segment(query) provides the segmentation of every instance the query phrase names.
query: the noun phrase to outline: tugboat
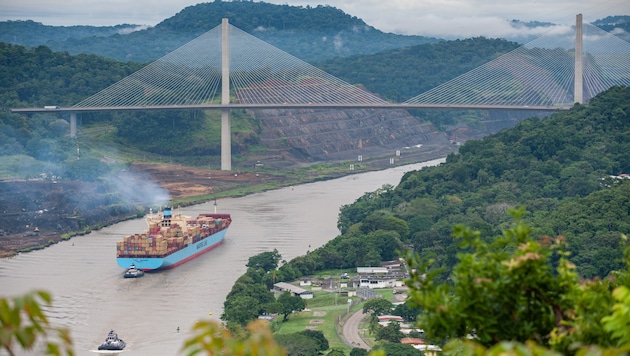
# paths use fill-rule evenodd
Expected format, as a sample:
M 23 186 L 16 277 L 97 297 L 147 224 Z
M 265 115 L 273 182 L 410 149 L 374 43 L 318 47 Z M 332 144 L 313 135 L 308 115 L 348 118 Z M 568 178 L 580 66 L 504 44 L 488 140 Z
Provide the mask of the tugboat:
M 143 276 L 144 275 L 144 271 L 140 269 L 136 268 L 134 264 L 132 264 L 126 271 L 124 275 L 124 278 L 138 278 Z
M 106 339 L 98 348 L 98 350 L 120 351 L 124 349 L 126 345 L 126 344 L 123 340 L 118 338 L 117 334 L 112 330 L 111 330 L 108 335 Z

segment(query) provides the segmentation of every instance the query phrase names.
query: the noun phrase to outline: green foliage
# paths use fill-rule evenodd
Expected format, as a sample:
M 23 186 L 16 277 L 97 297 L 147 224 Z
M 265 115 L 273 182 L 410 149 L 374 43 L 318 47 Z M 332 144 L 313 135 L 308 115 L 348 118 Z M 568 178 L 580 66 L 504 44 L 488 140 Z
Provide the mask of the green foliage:
M 141 68 L 140 64 L 118 62 L 93 55 L 87 55 L 83 54 L 74 56 L 63 52 L 54 52 L 46 46 L 40 46 L 32 49 L 0 42 L 0 50 L 1 56 L 0 65 L 3 75 L 0 85 L 0 107 L 17 107 L 29 105 L 37 107 L 48 105 L 70 106 L 123 78 Z
M 404 344 L 396 343 L 385 343 L 374 348 L 370 355 L 377 356 L 377 355 L 388 356 L 419 356 L 424 354 L 421 351 L 414 348 L 413 346 Z M 380 354 L 379 351 L 384 351 L 384 354 Z
M 302 334 L 298 333 L 294 333 L 292 334 L 286 334 L 274 335 L 276 342 L 287 350 L 287 354 L 291 355 L 318 356 L 320 353 L 318 340 L 312 338 Z
M 390 215 L 386 215 L 381 213 L 374 213 L 364 219 L 362 223 L 360 228 L 363 233 L 367 233 L 379 230 L 389 230 L 397 232 L 401 239 L 406 240 L 409 234 L 409 227 L 406 221 L 403 220 Z
M 0 349 L 12 355 L 18 350 L 13 346 L 17 343 L 22 350 L 31 350 L 38 344 L 43 342 L 45 346 L 45 354 L 50 355 L 74 355 L 71 338 L 67 329 L 52 327 L 42 308 L 44 305 L 49 306 L 53 302 L 50 294 L 44 291 L 36 291 L 14 298 L 0 297 Z M 51 336 L 56 337 L 59 341 L 49 340 Z
M 630 247 L 626 247 L 626 270 L 617 272 L 617 278 L 613 279 L 580 282 L 574 266 L 568 259 L 564 239 L 544 236 L 537 241 L 531 237 L 532 230 L 522 219 L 526 213 L 522 209 L 510 211 L 517 223 L 490 242 L 484 241 L 479 233 L 460 225 L 455 227 L 454 233 L 460 242 L 459 261 L 450 275 L 449 282 L 441 282 L 436 278 L 438 271 L 429 269 L 433 261 L 425 261 L 410 252 L 406 258 L 411 274 L 407 282 L 410 302 L 423 308 L 424 312 L 418 319 L 418 325 L 425 330 L 430 338 L 440 340 L 474 338 L 474 343 L 487 348 L 505 348 L 507 344 L 499 345 L 503 341 L 519 342 L 516 348 L 538 350 L 542 346 L 564 354 L 573 352 L 581 345 L 596 345 L 601 348 L 626 345 L 628 340 L 625 326 L 630 322 L 628 311 L 626 285 L 630 280 Z M 467 354 L 484 354 L 473 350 L 476 346 L 472 345 Z M 449 349 L 461 351 L 461 343 Z M 611 296 L 618 300 L 614 305 Z M 534 342 L 527 347 L 526 342 Z
M 413 307 L 409 305 L 408 301 L 405 301 L 404 303 L 396 305 L 393 311 L 392 310 L 392 315 L 396 315 L 401 316 L 405 320 L 414 322 L 422 311 L 422 309 Z
M 393 343 L 400 343 L 400 339 L 405 336 L 400 330 L 400 324 L 395 321 L 391 321 L 388 325 L 379 327 L 376 332 L 375 337 L 376 340 L 384 340 Z
M 200 354 L 213 355 L 236 356 L 258 355 L 261 356 L 282 356 L 287 354 L 285 350 L 274 340 L 267 321 L 257 320 L 248 324 L 245 334 L 242 338 L 238 338 L 229 331 L 217 323 L 210 321 L 200 321 L 193 328 L 193 334 L 190 338 L 186 339 L 182 348 L 186 355 L 191 356 Z
M 353 348 L 350 353 L 350 356 L 366 356 L 368 355 L 368 351 L 362 348 Z
M 31 47 L 45 44 L 49 42 L 58 42 L 73 39 L 93 37 L 105 37 L 114 35 L 123 32 L 135 29 L 136 25 L 97 26 L 51 26 L 29 20 L 22 21 L 22 20 L 13 21 L 9 20 L 0 22 L 0 41 L 3 42 Z
M 408 235 L 400 234 L 401 243 L 411 247 L 425 259 L 435 258 L 434 268 L 445 267 L 444 272 L 438 278 L 445 278 L 456 263 L 457 241 L 451 237 L 453 225 L 462 224 L 481 232 L 486 241 L 499 234 L 509 221 L 507 209 L 523 205 L 532 213 L 524 218 L 536 234 L 563 235 L 568 243 L 569 260 L 576 265 L 579 275 L 585 278 L 604 277 L 623 266 L 619 235 L 630 230 L 630 182 L 626 179 L 614 179 L 609 176 L 630 172 L 628 137 L 630 133 L 630 87 L 615 87 L 591 100 L 588 107 L 578 105 L 569 111 L 554 114 L 543 120 L 535 118 L 525 120 L 515 127 L 480 140 L 471 140 L 460 146 L 459 153 L 449 155 L 444 164 L 405 174 L 396 188 L 367 193 L 354 202 L 341 208 L 337 223 L 342 235 L 323 247 L 327 252 L 314 251 L 317 256 L 325 257 L 322 262 L 339 258 L 358 263 L 367 262 L 355 256 L 353 240 L 374 229 L 387 226 L 385 221 L 388 216 L 403 220 L 409 229 Z
M 308 329 L 303 331 L 299 333 L 306 336 L 318 341 L 318 347 L 320 351 L 323 351 L 329 349 L 329 343 L 327 339 L 325 337 L 322 331 L 318 330 L 312 330 Z
M 421 36 L 407 36 L 381 32 L 368 25 L 363 21 L 331 6 L 321 5 L 315 7 L 290 6 L 248 1 L 215 1 L 187 7 L 154 27 L 132 32 L 130 27 L 107 27 L 90 35 L 82 27 L 53 28 L 33 23 L 23 26 L 19 23 L 9 23 L 0 29 L 6 29 L 8 33 L 4 37 L 21 44 L 32 46 L 45 44 L 57 51 L 64 51 L 72 54 L 83 53 L 93 53 L 98 55 L 123 61 L 151 62 L 174 50 L 189 41 L 221 24 L 222 18 L 228 18 L 231 24 L 297 57 L 310 62 L 342 56 L 364 53 L 375 53 L 386 49 L 404 47 L 425 43 L 436 43 L 438 39 Z M 28 31 L 34 35 L 27 38 L 22 31 Z M 67 39 L 67 33 L 72 29 L 77 29 L 69 35 L 74 38 Z
M 272 250 L 274 251 L 269 251 L 263 252 L 257 255 L 250 257 L 246 266 L 250 268 L 261 269 L 266 272 L 276 269 L 282 257 L 279 253 L 277 249 Z
M 394 307 L 391 301 L 381 298 L 375 298 L 366 301 L 363 305 L 363 313 L 367 313 L 372 314 L 377 316 L 382 315 L 389 315 Z
M 320 67 L 325 71 L 350 83 L 360 83 L 370 90 L 379 93 L 389 100 L 395 102 L 403 102 L 415 96 L 488 62 L 501 55 L 517 48 L 519 44 L 498 39 L 477 38 L 414 45 L 368 55 L 347 57 L 339 57 L 323 62 Z M 449 113 L 439 112 L 440 117 Z
M 306 308 L 306 302 L 299 296 L 293 296 L 290 292 L 286 291 L 279 295 L 276 302 L 279 304 L 280 308 L 279 313 L 283 315 L 283 321 L 286 321 L 289 315 L 294 312 L 302 310 Z
M 276 301 L 273 294 L 262 282 L 262 274 L 250 268 L 247 273 L 242 276 L 237 280 L 228 294 L 224 303 L 224 311 L 221 317 L 222 320 L 238 324 L 244 326 L 254 319 L 266 312 L 268 305 Z
M 483 241 L 479 234 L 460 226 L 455 227 L 455 236 L 461 239 L 460 247 L 464 249 L 473 248 L 472 252 L 458 254 L 459 262 L 451 275 L 453 285 L 435 283 L 436 272 L 428 273 L 424 280 L 414 274 L 414 283 L 408 283 L 413 289 L 412 300 L 425 310 L 419 321 L 430 337 L 439 339 L 465 336 L 473 333 L 483 345 L 489 345 L 499 340 L 525 341 L 532 338 L 541 344 L 555 327 L 559 327 L 563 312 L 569 308 L 564 297 L 570 290 L 570 286 L 578 281 L 574 274 L 568 273 L 565 259 L 561 254 L 558 269 L 555 276 L 548 263 L 552 253 L 536 242 L 529 240 L 530 229 L 521 221 L 512 229 L 507 230 L 490 244 Z M 410 259 L 409 268 L 420 267 L 416 260 Z M 425 274 L 427 269 L 423 268 L 413 273 Z
M 604 324 L 604 329 L 608 332 L 612 333 L 612 338 L 617 340 L 617 345 L 620 346 L 626 344 L 630 344 L 630 289 L 625 286 L 618 286 L 613 292 L 613 296 L 616 301 L 612 308 L 613 314 L 605 317 L 601 320 Z
M 237 296 L 233 296 L 225 301 L 224 306 L 224 311 L 221 317 L 222 320 L 224 320 L 244 325 L 257 318 L 260 314 L 261 305 L 256 298 L 248 296 L 239 295 Z

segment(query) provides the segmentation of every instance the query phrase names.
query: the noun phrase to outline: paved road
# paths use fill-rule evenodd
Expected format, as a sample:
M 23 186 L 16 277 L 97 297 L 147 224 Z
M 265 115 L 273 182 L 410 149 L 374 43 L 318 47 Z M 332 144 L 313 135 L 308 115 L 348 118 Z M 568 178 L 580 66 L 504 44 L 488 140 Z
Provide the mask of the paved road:
M 343 334 L 346 341 L 352 345 L 352 346 L 369 350 L 370 348 L 363 340 L 360 336 L 360 332 L 359 327 L 360 323 L 367 314 L 362 313 L 364 312 L 360 309 L 352 314 L 346 321 L 343 326 Z

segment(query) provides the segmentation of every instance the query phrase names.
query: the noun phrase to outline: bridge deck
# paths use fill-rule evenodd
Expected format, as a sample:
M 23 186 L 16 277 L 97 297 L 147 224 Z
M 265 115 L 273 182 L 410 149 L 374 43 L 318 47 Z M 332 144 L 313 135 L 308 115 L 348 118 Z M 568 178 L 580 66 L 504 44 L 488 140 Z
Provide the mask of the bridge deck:
M 71 107 L 43 108 L 12 108 L 11 112 L 20 113 L 63 112 L 74 113 L 98 111 L 127 111 L 180 110 L 212 110 L 235 109 L 401 109 L 405 110 L 418 109 L 464 110 L 527 110 L 546 111 L 567 110 L 571 108 L 571 105 L 546 106 L 536 106 L 486 105 L 456 104 L 412 104 L 404 103 L 400 104 L 386 103 L 372 104 L 368 103 L 364 104 L 335 104 L 329 103 L 321 104 L 317 103 L 299 104 L 285 103 L 287 104 L 226 104 L 178 105 L 131 106 L 103 107 Z

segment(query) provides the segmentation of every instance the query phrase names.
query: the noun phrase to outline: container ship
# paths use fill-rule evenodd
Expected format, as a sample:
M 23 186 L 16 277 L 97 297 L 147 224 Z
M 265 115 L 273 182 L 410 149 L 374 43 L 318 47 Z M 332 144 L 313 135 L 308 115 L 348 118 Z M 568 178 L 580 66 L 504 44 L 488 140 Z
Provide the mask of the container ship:
M 117 242 L 117 264 L 123 268 L 128 269 L 133 265 L 137 268 L 146 271 L 152 271 L 173 268 L 197 257 L 221 244 L 232 220 L 230 214 L 201 214 L 196 218 L 175 213 L 169 208 L 165 208 L 156 214 L 151 213 L 146 217 L 148 229 L 145 233 L 126 236 L 122 241 Z

